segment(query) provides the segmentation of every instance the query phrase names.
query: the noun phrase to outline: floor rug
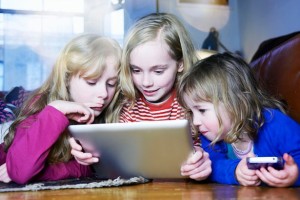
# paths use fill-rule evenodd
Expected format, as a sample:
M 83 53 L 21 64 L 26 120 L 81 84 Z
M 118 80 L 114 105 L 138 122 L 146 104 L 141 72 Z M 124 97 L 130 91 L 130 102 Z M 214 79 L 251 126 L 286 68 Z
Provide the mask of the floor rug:
M 128 179 L 123 179 L 119 177 L 120 178 L 105 180 L 101 180 L 92 178 L 76 179 L 70 179 L 57 181 L 53 181 L 39 182 L 27 184 L 22 185 L 14 183 L 1 183 L 0 181 L 0 192 L 7 192 L 24 191 L 28 191 L 51 190 L 68 189 L 89 188 L 112 187 L 113 187 L 125 185 L 129 185 L 145 183 L 149 182 L 149 180 L 142 177 L 135 177 Z

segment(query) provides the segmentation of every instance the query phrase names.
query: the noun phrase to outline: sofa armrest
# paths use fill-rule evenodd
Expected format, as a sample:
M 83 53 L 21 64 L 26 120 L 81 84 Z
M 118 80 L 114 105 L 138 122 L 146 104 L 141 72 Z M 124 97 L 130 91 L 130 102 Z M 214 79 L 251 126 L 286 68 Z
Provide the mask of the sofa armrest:
M 254 71 L 258 79 L 263 85 L 269 93 L 280 99 L 287 103 L 288 108 L 288 112 L 290 116 L 300 123 L 300 32 L 279 45 L 274 47 L 258 58 L 254 59 L 250 64 Z

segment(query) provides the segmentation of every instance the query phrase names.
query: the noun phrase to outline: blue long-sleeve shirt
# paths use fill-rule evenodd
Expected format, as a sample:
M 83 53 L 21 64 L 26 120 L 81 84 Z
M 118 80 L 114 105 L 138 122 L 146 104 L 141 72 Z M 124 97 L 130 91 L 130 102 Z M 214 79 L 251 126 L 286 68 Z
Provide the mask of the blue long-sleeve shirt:
M 298 166 L 299 171 L 300 169 L 300 125 L 295 121 L 288 116 L 277 110 L 271 109 L 266 109 L 264 112 L 265 119 L 265 123 L 258 132 L 258 135 L 255 141 L 253 141 L 254 150 L 254 154 L 260 157 L 263 156 L 283 156 L 284 153 L 287 153 L 293 157 Z M 203 149 L 208 152 L 212 161 L 212 173 L 209 178 L 209 179 L 214 182 L 226 184 L 239 184 L 235 177 L 235 170 L 237 166 L 241 159 L 231 159 L 227 157 L 228 149 L 227 144 L 223 141 L 218 142 L 213 146 L 209 145 L 211 141 L 207 139 L 202 135 L 200 136 L 201 140 Z M 300 175 L 297 180 L 293 186 L 300 186 Z

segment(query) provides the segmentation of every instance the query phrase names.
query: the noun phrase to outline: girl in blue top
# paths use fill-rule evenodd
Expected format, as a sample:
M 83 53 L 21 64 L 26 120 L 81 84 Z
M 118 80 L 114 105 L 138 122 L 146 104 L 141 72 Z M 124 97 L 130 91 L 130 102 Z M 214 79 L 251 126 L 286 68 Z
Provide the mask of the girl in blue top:
M 185 75 L 180 83 L 178 91 L 179 97 L 179 101 L 188 111 L 193 120 L 194 128 L 201 134 L 202 148 L 209 153 L 212 164 L 212 173 L 209 179 L 215 182 L 227 184 L 238 184 L 246 186 L 256 186 L 263 183 L 275 187 L 300 186 L 299 168 L 300 164 L 300 125 L 286 114 L 282 105 L 279 101 L 267 95 L 259 86 L 248 64 L 241 58 L 236 55 L 228 53 L 214 55 L 198 62 Z M 246 162 L 246 157 L 255 156 L 282 156 L 285 163 L 283 170 L 277 170 L 270 166 L 266 168 L 262 167 L 257 170 L 248 169 Z

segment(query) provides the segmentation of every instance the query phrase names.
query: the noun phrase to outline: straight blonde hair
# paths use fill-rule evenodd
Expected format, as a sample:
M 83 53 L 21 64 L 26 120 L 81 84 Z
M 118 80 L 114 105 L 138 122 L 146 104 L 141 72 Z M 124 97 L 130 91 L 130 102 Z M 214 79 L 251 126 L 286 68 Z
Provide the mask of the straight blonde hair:
M 197 58 L 193 44 L 188 33 L 181 22 L 174 15 L 165 13 L 152 13 L 138 20 L 131 28 L 128 33 L 124 44 L 120 71 L 119 82 L 120 83 L 119 87 L 118 98 L 114 100 L 115 106 L 114 111 L 107 121 L 118 122 L 120 113 L 124 103 L 133 104 L 138 96 L 138 91 L 135 87 L 132 79 L 130 67 L 130 54 L 136 47 L 145 43 L 154 40 L 159 36 L 164 40 L 169 47 L 169 55 L 175 60 L 179 62 L 183 62 L 184 69 L 182 73 L 178 73 L 175 85 L 177 85 L 178 81 L 185 72 L 191 67 L 193 63 L 197 61 Z
M 114 56 L 117 61 L 119 61 L 118 66 L 120 66 L 121 52 L 121 47 L 115 40 L 97 35 L 93 34 L 84 34 L 78 36 L 73 39 L 63 48 L 56 61 L 50 75 L 44 84 L 33 92 L 29 99 L 23 105 L 17 118 L 10 127 L 8 133 L 4 139 L 5 150 L 7 151 L 13 141 L 17 127 L 22 126 L 26 128 L 26 124 L 22 123 L 25 119 L 40 112 L 49 103 L 56 100 L 72 101 L 69 92 L 69 83 L 71 78 L 76 74 L 83 75 L 89 70 L 93 69 L 94 73 L 89 75 L 90 78 L 96 77 L 100 77 L 103 72 L 108 66 L 106 66 L 106 60 L 108 56 Z M 68 141 L 69 135 L 67 131 L 64 131 L 51 149 L 48 158 L 48 163 L 63 162 L 67 161 L 71 158 L 70 149 L 71 149 Z M 94 123 L 101 121 L 105 116 L 106 112 L 104 110 L 100 116 L 96 118 Z

